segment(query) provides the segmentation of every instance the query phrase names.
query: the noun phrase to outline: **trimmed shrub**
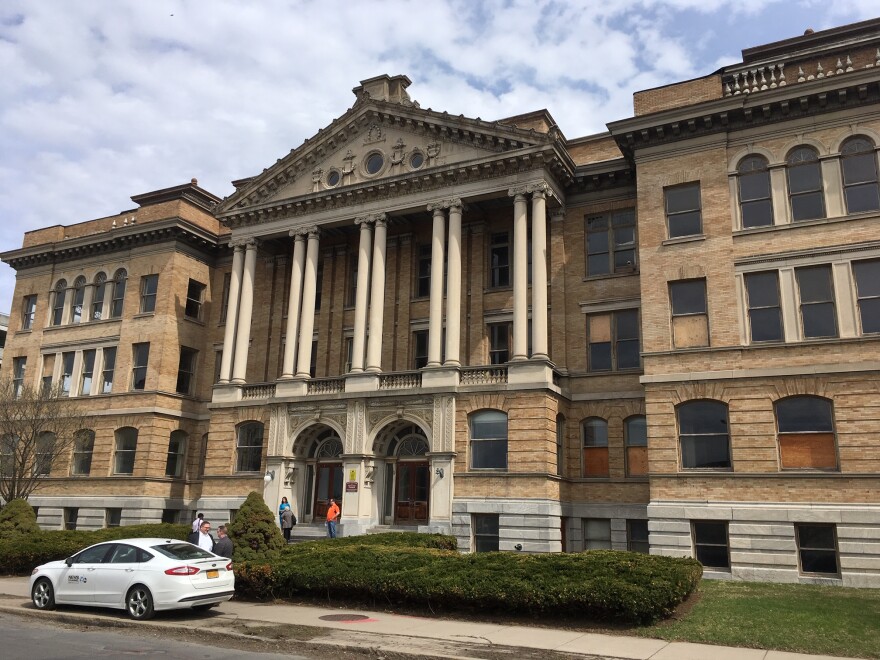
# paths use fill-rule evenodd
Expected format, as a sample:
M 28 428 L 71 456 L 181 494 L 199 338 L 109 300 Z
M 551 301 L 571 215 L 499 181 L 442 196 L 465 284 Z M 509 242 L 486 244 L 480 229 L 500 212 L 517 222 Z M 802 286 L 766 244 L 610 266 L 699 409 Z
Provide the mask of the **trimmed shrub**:
M 36 533 L 40 531 L 34 510 L 26 500 L 22 499 L 13 499 L 4 506 L 0 511 L 0 539 L 10 537 Z
M 431 548 L 443 550 L 457 550 L 457 541 L 455 537 L 441 534 L 429 534 L 410 532 L 388 532 L 390 533 L 373 534 L 340 538 L 334 540 L 324 539 L 297 544 L 301 547 L 310 543 L 323 544 L 331 543 L 335 546 L 360 545 L 380 545 L 386 547 Z
M 483 553 L 464 555 L 448 550 L 380 545 L 376 543 L 303 543 L 287 549 L 268 575 L 263 575 L 258 590 L 248 591 L 246 585 L 237 582 L 238 592 L 255 597 L 335 597 L 345 601 L 357 600 L 461 612 L 489 611 L 508 614 L 638 624 L 646 624 L 667 616 L 696 589 L 703 570 L 697 561 L 616 551 L 593 551 L 575 554 L 541 554 Z
M 251 492 L 236 514 L 234 519 L 227 527 L 229 537 L 234 541 L 233 561 L 238 562 L 246 561 L 268 563 L 277 559 L 281 551 L 286 545 L 282 532 L 276 523 L 276 515 L 267 507 L 261 493 Z

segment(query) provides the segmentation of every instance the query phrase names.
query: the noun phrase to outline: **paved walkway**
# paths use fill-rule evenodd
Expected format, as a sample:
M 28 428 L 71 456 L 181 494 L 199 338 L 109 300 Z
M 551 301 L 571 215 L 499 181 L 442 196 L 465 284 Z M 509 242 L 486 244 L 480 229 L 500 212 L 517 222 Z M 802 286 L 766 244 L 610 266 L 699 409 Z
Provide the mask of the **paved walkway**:
M 558 629 L 419 617 L 326 607 L 230 601 L 222 604 L 208 615 L 200 615 L 199 624 L 220 632 L 231 623 L 259 626 L 278 624 L 328 628 L 343 633 L 311 641 L 336 646 L 364 646 L 428 657 L 473 657 L 466 651 L 496 646 L 560 652 L 591 657 L 638 660 L 842 660 L 836 657 L 666 641 L 628 636 L 600 634 Z M 0 578 L 0 595 L 11 597 L 0 603 L 5 610 L 22 609 L 28 597 L 28 578 Z M 180 615 L 159 616 L 149 623 L 156 625 L 192 627 L 191 616 Z M 350 635 L 357 630 L 356 642 Z

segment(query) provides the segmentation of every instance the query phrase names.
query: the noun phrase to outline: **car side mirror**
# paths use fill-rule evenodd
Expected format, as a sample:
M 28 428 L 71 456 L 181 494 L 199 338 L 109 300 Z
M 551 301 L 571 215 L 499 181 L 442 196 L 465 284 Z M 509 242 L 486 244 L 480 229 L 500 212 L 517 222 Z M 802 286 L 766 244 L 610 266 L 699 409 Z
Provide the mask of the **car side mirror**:
M 68 567 L 71 567 L 73 563 L 73 558 L 71 557 L 69 557 L 65 559 L 64 562 Z

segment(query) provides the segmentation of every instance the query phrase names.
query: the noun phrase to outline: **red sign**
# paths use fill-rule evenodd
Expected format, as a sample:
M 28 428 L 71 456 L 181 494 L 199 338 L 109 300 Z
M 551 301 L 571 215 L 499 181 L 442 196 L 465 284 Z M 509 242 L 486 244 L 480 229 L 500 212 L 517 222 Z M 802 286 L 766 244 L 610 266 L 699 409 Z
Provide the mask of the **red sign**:
M 346 482 L 345 492 L 357 492 L 358 490 L 358 482 L 354 481 L 349 481 L 351 482 Z

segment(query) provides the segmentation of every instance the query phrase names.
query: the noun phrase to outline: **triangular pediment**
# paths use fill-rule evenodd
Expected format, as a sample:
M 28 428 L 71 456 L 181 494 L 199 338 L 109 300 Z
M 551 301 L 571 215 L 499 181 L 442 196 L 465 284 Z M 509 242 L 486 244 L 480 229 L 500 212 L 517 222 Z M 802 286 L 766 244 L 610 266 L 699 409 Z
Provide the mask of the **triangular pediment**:
M 513 122 L 489 122 L 421 108 L 405 94 L 405 83 L 396 88 L 397 95 L 387 95 L 389 84 L 385 85 L 385 98 L 375 98 L 377 83 L 393 83 L 406 77 L 386 77 L 371 79 L 355 89 L 359 101 L 346 113 L 257 176 L 235 182 L 237 190 L 218 207 L 218 214 L 233 213 L 252 206 L 260 206 L 317 194 L 341 192 L 372 184 L 413 177 L 429 176 L 439 168 L 461 167 L 506 158 L 509 153 L 551 143 L 559 137 L 555 130 L 534 130 L 536 123 L 532 117 L 529 129 L 520 128 Z

